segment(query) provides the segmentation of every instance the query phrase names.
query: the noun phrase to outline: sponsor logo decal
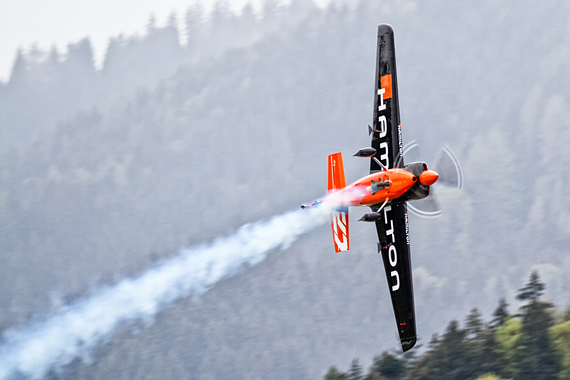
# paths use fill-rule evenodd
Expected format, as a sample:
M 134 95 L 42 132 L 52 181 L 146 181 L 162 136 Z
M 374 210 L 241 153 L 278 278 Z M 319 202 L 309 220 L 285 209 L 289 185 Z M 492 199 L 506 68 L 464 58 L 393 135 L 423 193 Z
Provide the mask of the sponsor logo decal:
M 387 99 L 391 99 L 393 94 L 392 91 L 392 76 L 391 74 L 380 77 L 380 85 L 377 91 L 378 116 L 377 123 L 377 130 L 379 134 L 378 138 L 382 139 L 386 137 L 388 129 L 388 121 L 385 112 L 387 108 L 385 101 Z M 386 167 L 390 167 L 389 156 L 389 148 L 387 142 L 380 142 L 379 149 L 379 159 Z M 399 150 L 398 154 L 401 158 L 403 155 L 403 147 L 401 131 L 401 126 L 399 123 L 397 127 L 398 139 L 398 146 Z
M 406 210 L 405 217 L 405 225 L 406 239 L 407 245 L 410 245 L 409 231 L 408 218 L 408 214 Z
M 344 251 L 348 250 L 347 224 L 348 213 L 344 212 L 337 211 L 333 211 L 332 214 L 333 236 L 335 244 L 340 251 Z
M 399 146 L 399 150 L 398 155 L 401 157 L 399 158 L 403 158 L 403 146 L 402 139 L 401 126 L 399 123 L 398 128 L 398 132 Z M 403 167 L 403 164 L 402 165 Z
M 378 124 L 377 128 L 379 132 L 378 138 L 384 138 L 387 134 L 388 124 L 386 116 L 380 113 L 386 109 L 386 105 L 384 102 L 384 95 L 387 89 L 383 88 L 379 88 L 377 93 L 378 97 Z M 389 167 L 389 150 L 387 142 L 384 141 L 379 144 L 380 156 L 379 158 L 385 167 Z M 391 96 L 391 88 L 390 90 L 390 98 Z
M 385 90 L 385 94 L 383 98 L 388 99 L 392 98 L 392 76 L 393 75 L 389 74 L 387 75 L 381 76 L 380 81 L 380 87 Z
M 391 290 L 396 292 L 400 287 L 400 283 L 399 274 L 396 268 L 398 261 L 398 256 L 397 249 L 395 243 L 396 239 L 394 234 L 395 230 L 394 229 L 393 220 L 388 217 L 388 212 L 391 211 L 391 206 L 387 206 L 383 208 L 384 212 L 384 221 L 385 227 L 389 226 L 389 229 L 385 228 L 387 240 L 391 240 L 388 245 L 388 257 L 390 265 L 392 269 L 390 273 L 392 285 Z

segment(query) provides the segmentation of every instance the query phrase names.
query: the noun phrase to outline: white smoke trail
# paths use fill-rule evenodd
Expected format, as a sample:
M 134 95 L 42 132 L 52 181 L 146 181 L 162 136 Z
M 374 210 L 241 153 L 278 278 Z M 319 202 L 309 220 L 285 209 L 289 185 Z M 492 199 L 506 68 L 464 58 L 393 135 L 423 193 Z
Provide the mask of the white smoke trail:
M 262 221 L 242 226 L 235 234 L 217 239 L 209 244 L 182 249 L 178 256 L 151 268 L 136 278 L 127 278 L 115 285 L 100 289 L 81 301 L 63 308 L 45 321 L 20 328 L 14 328 L 5 332 L 0 348 L 0 379 L 21 378 L 41 379 L 52 369 L 57 370 L 79 356 L 84 356 L 98 343 L 107 338 L 121 322 L 151 319 L 166 305 L 184 296 L 199 296 L 220 280 L 236 274 L 245 265 L 253 266 L 262 262 L 270 251 L 278 248 L 287 249 L 299 236 L 328 221 L 326 206 L 307 210 L 290 212 Z

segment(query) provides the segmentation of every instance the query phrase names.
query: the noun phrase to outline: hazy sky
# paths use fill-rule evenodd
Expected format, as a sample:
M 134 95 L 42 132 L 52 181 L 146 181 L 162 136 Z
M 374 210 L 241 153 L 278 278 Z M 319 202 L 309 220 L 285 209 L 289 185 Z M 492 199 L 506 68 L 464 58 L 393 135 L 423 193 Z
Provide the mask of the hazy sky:
M 188 7 L 198 0 L 34 0 L 0 0 L 0 81 L 6 81 L 9 77 L 18 48 L 29 49 L 35 42 L 40 49 L 47 50 L 55 45 L 60 53 L 65 51 L 68 43 L 77 41 L 85 37 L 90 37 L 98 65 L 105 52 L 109 38 L 122 33 L 129 35 L 143 33 L 150 14 L 154 13 L 159 26 L 164 25 L 170 14 L 175 11 L 180 15 L 184 14 Z M 234 10 L 239 11 L 249 2 L 259 10 L 264 0 L 226 0 Z M 215 4 L 217 0 L 202 0 L 203 7 L 210 8 Z M 312 0 L 321 6 L 331 0 Z M 283 4 L 290 1 L 282 0 Z

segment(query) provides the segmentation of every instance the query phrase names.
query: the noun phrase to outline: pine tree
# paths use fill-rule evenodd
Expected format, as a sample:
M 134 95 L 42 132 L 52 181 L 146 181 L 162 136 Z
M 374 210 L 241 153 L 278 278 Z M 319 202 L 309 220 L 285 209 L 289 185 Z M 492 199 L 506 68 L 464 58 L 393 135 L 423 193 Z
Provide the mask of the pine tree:
M 468 354 L 465 342 L 466 330 L 460 329 L 458 321 L 452 321 L 449 325 L 440 344 L 440 348 L 444 354 L 443 372 L 444 378 L 455 379 L 459 379 L 466 378 L 465 373 L 469 370 L 468 365 Z
M 505 372 L 506 363 L 504 355 L 500 351 L 498 342 L 495 334 L 495 330 L 492 326 L 488 325 L 482 333 L 480 343 L 478 346 L 477 357 L 476 361 L 479 366 L 478 371 L 475 372 L 480 375 L 490 373 L 492 373 L 503 376 Z
M 469 314 L 466 319 L 466 326 L 467 338 L 475 341 L 480 338 L 483 331 L 483 323 L 481 314 L 477 308 L 473 308 Z
M 416 364 L 410 374 L 410 378 L 417 380 L 461 379 L 467 379 L 470 369 L 469 364 L 470 360 L 468 346 L 465 338 L 468 331 L 460 329 L 458 321 L 454 320 L 448 326 L 445 333 L 439 340 L 437 336 L 434 336 L 430 345 L 430 349 Z
M 11 75 L 9 83 L 13 86 L 19 85 L 27 79 L 28 71 L 28 63 L 24 53 L 22 49 L 18 49 L 15 61 L 14 62 Z
M 379 379 L 386 380 L 398 380 L 403 379 L 406 372 L 406 362 L 394 355 L 387 352 L 385 352 L 380 356 L 375 358 L 373 363 L 365 380 L 375 380 Z
M 349 372 L 348 380 L 362 380 L 363 378 L 362 367 L 359 363 L 358 359 L 353 359 Z
M 481 368 L 483 365 L 483 344 L 485 336 L 484 335 L 484 327 L 481 314 L 477 308 L 473 308 L 466 319 L 466 339 L 465 343 L 466 347 L 467 362 L 471 369 L 469 370 L 474 374 L 482 374 Z
M 499 306 L 495 310 L 493 314 L 494 319 L 490 322 L 493 327 L 499 326 L 503 326 L 506 321 L 510 316 L 510 315 L 507 308 L 508 308 L 508 304 L 505 299 L 506 298 L 501 298 L 499 301 Z
M 328 371 L 324 378 L 324 380 L 347 380 L 348 378 L 346 374 L 339 371 L 336 367 L 337 366 L 331 366 Z
M 558 375 L 560 368 L 560 359 L 551 341 L 549 330 L 554 324 L 554 320 L 551 311 L 553 305 L 548 302 L 541 301 L 540 297 L 543 293 L 545 286 L 541 283 L 537 272 L 536 271 L 531 274 L 529 281 L 525 287 L 519 290 L 519 294 L 516 299 L 528 302 L 521 307 L 522 326 L 521 336 L 517 344 L 517 350 L 515 355 L 518 372 L 517 378 L 521 380 L 531 380 L 535 379 L 552 380 L 558 379 Z
M 187 43 L 186 48 L 191 54 L 195 55 L 200 47 L 200 42 L 204 40 L 205 26 L 205 17 L 204 10 L 200 1 L 196 1 L 187 11 L 185 17 L 185 31 L 187 38 Z
M 517 299 L 523 301 L 529 301 L 529 303 L 522 308 L 523 310 L 527 307 L 533 303 L 537 302 L 542 295 L 545 288 L 544 284 L 540 282 L 540 279 L 537 271 L 532 271 L 529 281 L 526 286 L 519 290 L 519 294 L 517 295 Z

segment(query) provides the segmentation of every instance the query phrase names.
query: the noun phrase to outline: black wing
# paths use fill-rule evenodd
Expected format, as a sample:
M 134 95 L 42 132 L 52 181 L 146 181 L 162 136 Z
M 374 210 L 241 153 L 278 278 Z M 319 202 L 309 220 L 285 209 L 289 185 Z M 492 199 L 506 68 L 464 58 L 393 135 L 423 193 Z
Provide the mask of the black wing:
M 401 137 L 397 79 L 393 29 L 390 25 L 382 24 L 378 26 L 377 57 L 375 87 L 374 114 L 372 133 L 372 147 L 376 149 L 376 157 L 386 168 L 404 167 Z M 371 159 L 371 173 L 381 170 L 380 165 Z
M 379 249 L 382 255 L 394 311 L 402 346 L 404 352 L 412 348 L 416 342 L 416 332 L 414 303 L 406 202 L 398 202 L 386 206 L 382 211 L 383 217 L 376 221 L 376 226 L 380 242 Z M 387 168 L 404 167 L 402 142 L 401 136 L 394 40 L 394 33 L 391 26 L 383 24 L 378 26 L 378 38 L 373 128 L 372 139 L 372 145 L 377 151 L 376 156 Z M 382 169 L 372 158 L 371 163 L 371 174 Z M 371 208 L 376 211 L 378 206 Z
M 407 208 L 406 202 L 400 202 L 385 206 L 380 212 L 384 215 L 375 222 L 379 238 L 379 252 L 381 251 L 396 321 L 403 351 L 411 349 L 416 344 L 416 328 L 410 250 L 408 229 Z

